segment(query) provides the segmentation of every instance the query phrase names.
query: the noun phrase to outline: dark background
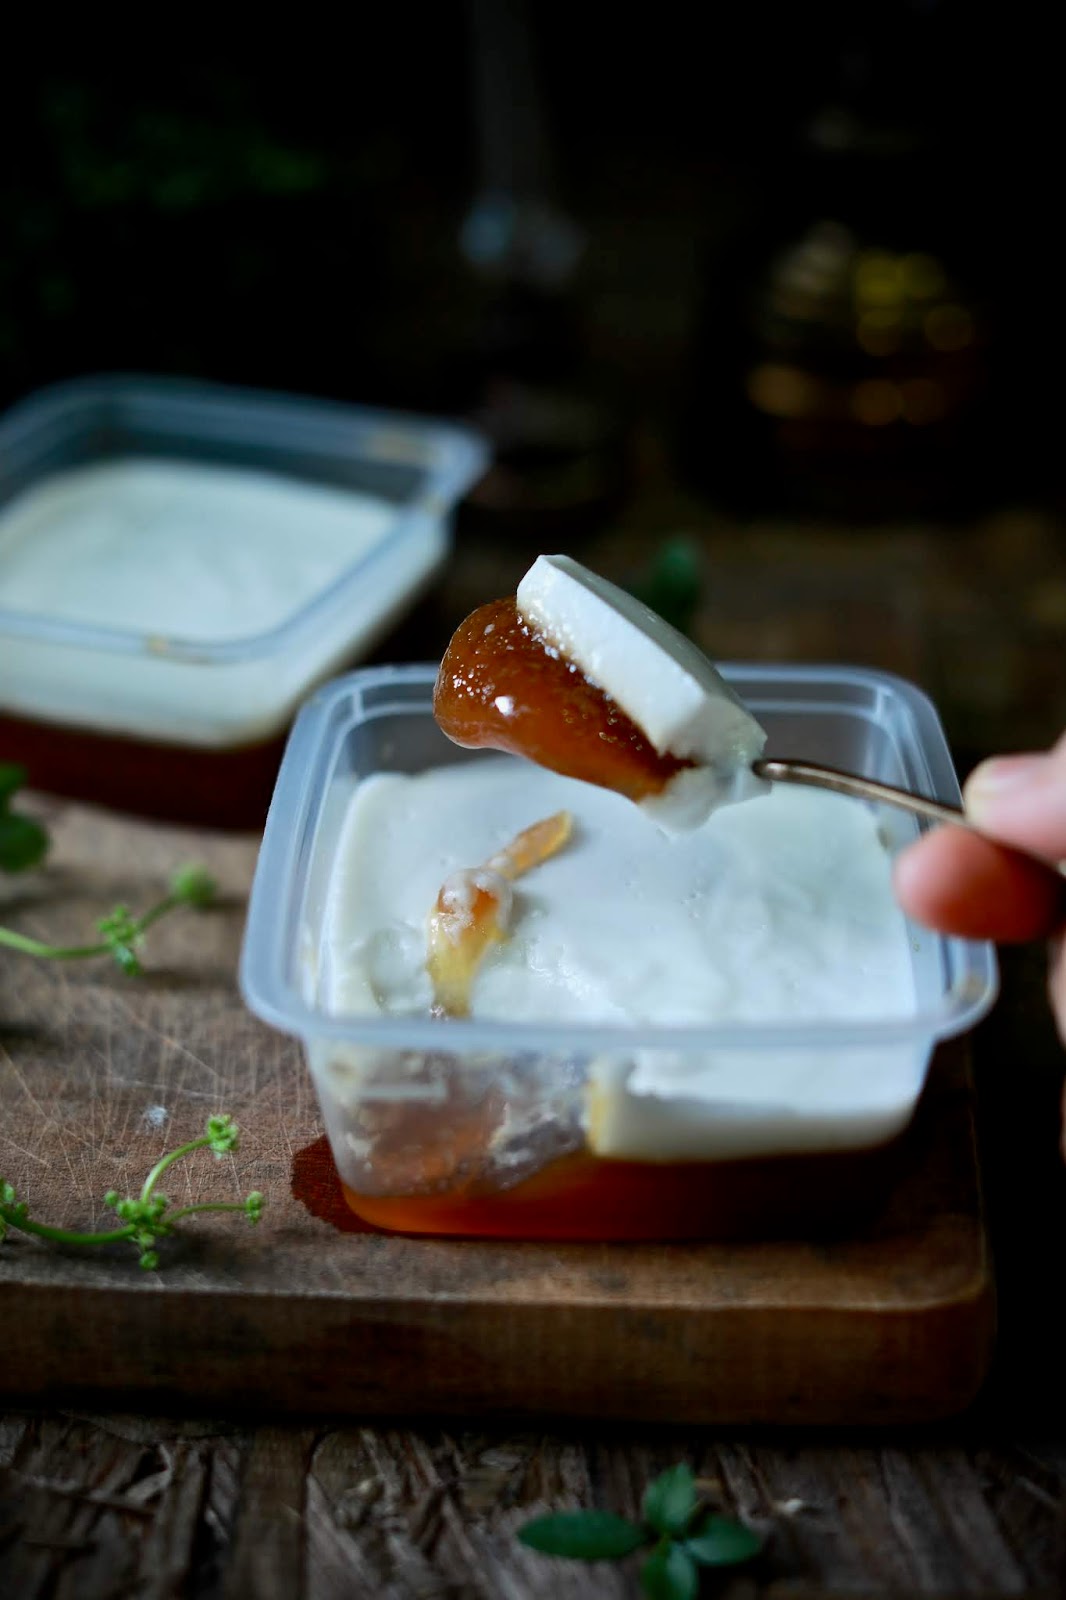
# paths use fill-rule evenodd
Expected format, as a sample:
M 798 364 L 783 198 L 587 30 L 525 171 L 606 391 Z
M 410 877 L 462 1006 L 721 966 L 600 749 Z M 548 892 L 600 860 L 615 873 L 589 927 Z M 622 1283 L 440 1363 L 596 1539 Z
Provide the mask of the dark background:
M 542 2 L 525 8 L 533 72 L 524 76 L 498 20 L 523 16 L 514 0 L 355 8 L 329 30 L 265 24 L 230 38 L 157 23 L 119 32 L 99 23 L 67 25 L 8 49 L 0 115 L 0 403 L 68 374 L 113 369 L 180 373 L 432 410 L 486 415 L 486 393 L 499 375 L 578 397 L 593 410 L 501 421 L 498 391 L 487 406 L 496 437 L 601 452 L 592 469 L 603 487 L 633 418 L 660 422 L 676 467 L 708 493 L 746 505 L 808 503 L 858 516 L 935 504 L 950 513 L 982 497 L 1056 492 L 1057 413 L 1064 378 L 1061 273 L 1056 241 L 1060 144 L 1052 49 L 1024 11 L 920 0 L 854 5 L 617 8 Z M 766 340 L 750 301 L 776 257 L 825 217 L 846 223 L 860 245 L 933 254 L 976 319 L 978 364 L 950 426 L 908 432 L 902 469 L 914 492 L 899 499 L 898 429 L 877 429 L 881 469 L 857 468 L 854 439 L 784 448 L 744 395 L 745 374 Z M 479 37 L 511 115 L 520 189 L 542 194 L 579 229 L 584 248 L 573 272 L 546 290 L 512 266 L 495 275 L 473 270 L 459 249 L 461 223 L 506 151 L 486 158 L 476 87 Z M 846 156 L 812 148 L 810 126 L 827 115 L 850 119 Z M 530 157 L 529 101 L 540 101 L 544 160 Z M 817 366 L 838 358 L 815 331 L 806 355 Z

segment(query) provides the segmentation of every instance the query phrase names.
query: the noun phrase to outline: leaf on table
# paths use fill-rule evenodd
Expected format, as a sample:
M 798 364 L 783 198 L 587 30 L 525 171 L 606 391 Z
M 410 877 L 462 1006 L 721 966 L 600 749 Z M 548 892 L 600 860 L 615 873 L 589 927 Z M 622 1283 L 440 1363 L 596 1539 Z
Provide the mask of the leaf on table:
M 671 1536 L 684 1533 L 697 1507 L 697 1492 L 693 1473 L 687 1463 L 680 1463 L 661 1474 L 648 1485 L 645 1491 L 642 1508 L 644 1518 L 657 1532 Z
M 673 1542 L 666 1542 L 654 1551 L 642 1568 L 640 1578 L 642 1588 L 650 1600 L 695 1600 L 699 1589 L 699 1575 L 697 1565 L 682 1546 Z
M 25 871 L 36 865 L 44 858 L 48 848 L 48 837 L 44 829 L 32 819 L 6 811 L 6 803 L 0 797 L 0 869 L 12 873 Z
M 763 1547 L 763 1540 L 756 1532 L 735 1520 L 710 1513 L 699 1525 L 694 1535 L 685 1540 L 684 1548 L 693 1559 L 702 1566 L 719 1567 L 739 1565 L 751 1560 L 760 1553 Z
M 25 785 L 27 781 L 27 771 L 22 765 L 8 762 L 0 762 L 0 807 L 4 806 L 10 799 L 12 795 Z
M 589 1561 L 620 1559 L 633 1553 L 648 1541 L 643 1528 L 615 1514 L 597 1511 L 569 1513 L 556 1513 L 537 1518 L 524 1525 L 518 1532 L 518 1541 L 539 1553 Z

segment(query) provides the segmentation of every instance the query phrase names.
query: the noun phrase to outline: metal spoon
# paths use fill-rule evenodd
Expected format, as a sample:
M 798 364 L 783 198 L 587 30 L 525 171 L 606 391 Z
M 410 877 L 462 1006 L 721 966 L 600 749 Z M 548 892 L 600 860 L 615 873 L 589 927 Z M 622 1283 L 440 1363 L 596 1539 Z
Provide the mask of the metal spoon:
M 782 782 L 825 789 L 857 798 L 886 803 L 938 822 L 973 828 L 972 824 L 960 808 L 936 801 L 884 783 L 817 763 L 787 759 L 758 759 L 752 763 L 752 769 L 757 776 L 773 782 Z
M 937 822 L 963 827 L 986 838 L 962 809 L 871 779 L 820 764 L 790 759 L 758 759 L 751 764 L 755 775 L 767 780 L 820 788 L 857 798 L 885 803 Z M 1028 857 L 1047 869 L 1066 877 L 1066 863 L 1057 864 L 1011 846 L 1003 846 Z

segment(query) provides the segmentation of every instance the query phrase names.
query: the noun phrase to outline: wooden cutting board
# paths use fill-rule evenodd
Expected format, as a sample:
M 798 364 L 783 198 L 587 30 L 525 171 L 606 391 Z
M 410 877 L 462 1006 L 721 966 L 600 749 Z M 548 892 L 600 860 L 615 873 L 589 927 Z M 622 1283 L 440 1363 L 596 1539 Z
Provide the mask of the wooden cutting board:
M 58 802 L 39 805 L 56 840 L 47 872 L 0 882 L 0 919 L 44 939 L 76 941 L 115 900 L 145 906 L 183 860 L 207 861 L 225 890 L 222 906 L 205 914 L 183 913 L 152 930 L 145 977 L 128 980 L 108 963 L 55 966 L 0 952 L 0 1170 L 42 1220 L 80 1228 L 105 1225 L 104 1192 L 134 1190 L 162 1151 L 198 1134 L 208 1113 L 229 1110 L 243 1127 L 241 1150 L 221 1162 L 204 1153 L 167 1176 L 170 1198 L 237 1198 L 257 1187 L 268 1201 L 261 1225 L 209 1215 L 162 1245 L 163 1270 L 143 1273 L 128 1246 L 66 1252 L 13 1233 L 0 1246 L 0 1392 L 23 1401 L 87 1399 L 130 1407 L 176 1405 L 278 1412 L 512 1414 L 728 1423 L 896 1423 L 937 1418 L 964 1409 L 979 1388 L 990 1360 L 995 1308 L 974 1151 L 970 1079 L 960 1050 L 941 1053 L 887 1199 L 862 1234 L 847 1241 L 635 1246 L 436 1241 L 353 1230 L 326 1153 L 313 1092 L 296 1043 L 273 1034 L 245 1012 L 233 981 L 256 841 L 140 824 Z

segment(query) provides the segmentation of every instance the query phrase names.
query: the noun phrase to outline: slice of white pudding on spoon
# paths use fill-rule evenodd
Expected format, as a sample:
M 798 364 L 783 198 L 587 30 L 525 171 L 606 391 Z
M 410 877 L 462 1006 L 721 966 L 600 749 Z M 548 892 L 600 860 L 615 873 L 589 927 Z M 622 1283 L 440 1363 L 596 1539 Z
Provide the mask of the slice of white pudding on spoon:
M 622 793 L 652 813 L 665 832 L 682 832 L 700 826 L 722 805 L 767 794 L 773 782 L 812 787 L 903 809 L 933 821 L 972 828 L 976 825 L 956 806 L 855 773 L 801 759 L 763 759 L 766 733 L 706 657 L 665 621 L 622 590 L 565 556 L 540 556 L 520 583 L 516 600 L 491 602 L 469 616 L 453 636 L 438 676 L 433 709 L 441 729 L 457 744 L 516 752 L 549 769 Z
M 496 601 L 475 611 L 457 630 L 441 665 L 433 706 L 442 730 L 458 744 L 509 750 L 560 773 L 619 791 L 642 806 L 669 832 L 697 828 L 718 806 L 767 793 L 770 785 L 754 775 L 751 763 L 761 755 L 767 735 L 707 658 L 688 640 L 643 604 L 565 555 L 540 556 L 520 583 L 515 601 Z
M 752 762 L 761 755 L 768 736 L 706 656 L 694 644 L 636 598 L 564 555 L 540 556 L 517 588 L 519 615 L 622 709 L 661 756 L 668 755 L 693 763 L 674 773 L 660 793 L 648 796 L 640 803 L 665 827 L 679 830 L 699 826 L 716 807 L 767 793 L 770 786 L 751 771 Z

